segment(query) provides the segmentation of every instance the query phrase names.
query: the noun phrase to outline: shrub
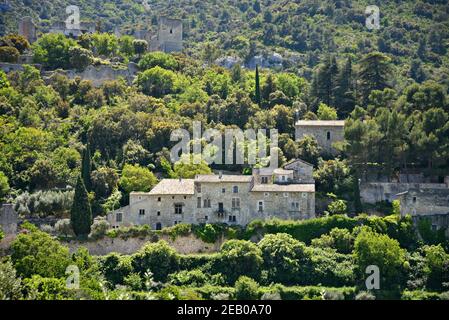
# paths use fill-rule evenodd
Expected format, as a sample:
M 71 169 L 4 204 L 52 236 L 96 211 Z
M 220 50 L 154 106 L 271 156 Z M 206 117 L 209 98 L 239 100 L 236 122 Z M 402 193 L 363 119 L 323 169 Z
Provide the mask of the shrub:
M 109 222 L 104 219 L 95 219 L 94 222 L 91 227 L 91 233 L 89 234 L 89 238 L 96 239 L 100 239 L 104 237 L 109 229 L 110 229 L 110 225 Z
M 69 249 L 58 242 L 49 235 L 39 230 L 28 223 L 22 225 L 23 232 L 17 236 L 11 246 L 12 252 L 11 259 L 19 275 L 23 277 L 30 277 L 33 275 L 40 275 L 44 277 L 64 277 L 66 268 L 70 263 Z
M 374 300 L 377 298 L 373 294 L 367 291 L 361 291 L 356 295 L 355 300 Z
M 7 46 L 1 46 L 0 49 L 0 61 L 3 62 L 15 63 L 17 62 L 20 55 L 19 51 L 16 48 Z
M 165 69 L 172 70 L 176 70 L 178 66 L 176 59 L 172 55 L 162 52 L 151 52 L 144 55 L 141 59 L 138 64 L 140 70 L 146 70 L 158 66 Z
M 69 212 L 73 202 L 74 191 L 39 191 L 31 194 L 25 192 L 18 196 L 15 201 L 15 209 L 20 215 L 31 216 L 37 215 L 41 217 L 52 215 L 58 216 L 59 217 Z
M 173 248 L 169 246 L 167 242 L 161 240 L 156 243 L 150 243 L 141 248 L 137 253 L 132 256 L 132 263 L 134 270 L 142 275 L 144 273 L 148 270 L 152 272 L 156 281 L 165 281 L 168 275 L 178 270 L 179 260 L 179 256 Z
M 66 238 L 70 237 L 75 236 L 75 235 L 71 226 L 71 224 L 70 219 L 62 219 L 57 221 L 54 228 L 57 234 L 58 234 L 65 237 Z
M 312 245 L 318 247 L 327 247 L 335 249 L 341 253 L 347 254 L 351 252 L 353 247 L 354 238 L 350 232 L 350 231 L 346 229 L 335 228 L 330 231 L 330 234 L 323 235 L 319 238 L 312 240 Z
M 380 285 L 383 290 L 388 289 L 396 290 L 401 286 L 404 279 L 403 269 L 405 261 L 405 250 L 401 248 L 397 240 L 391 238 L 386 235 L 378 234 L 365 227 L 358 235 L 355 241 L 354 254 L 355 265 L 357 269 L 357 274 L 360 281 L 364 281 L 366 277 L 365 271 L 368 265 L 376 265 L 381 270 L 380 277 Z
M 263 262 L 261 250 L 254 244 L 248 241 L 240 240 L 229 240 L 223 244 L 220 253 L 218 264 L 219 270 L 226 276 L 229 283 L 234 283 L 239 276 L 248 276 L 254 279 L 259 279 L 261 268 Z
M 305 249 L 305 245 L 286 233 L 280 233 L 275 235 L 271 234 L 266 235 L 258 244 L 259 248 L 261 249 L 264 262 L 263 267 L 268 273 L 268 282 L 291 283 L 295 283 L 301 279 L 307 274 L 307 270 L 303 267 L 308 263 L 310 258 Z
M 131 263 L 131 258 L 127 256 L 123 256 L 116 253 L 112 253 L 100 258 L 100 269 L 106 280 L 112 288 L 119 284 L 123 284 L 125 278 L 131 274 L 133 270 Z
M 143 290 L 142 289 L 142 280 L 139 274 L 135 273 L 132 273 L 130 274 L 124 278 L 124 284 L 132 290 L 137 291 Z
M 417 291 L 419 290 L 414 291 L 404 290 L 401 297 L 401 300 L 440 300 L 440 296 L 441 296 L 439 293 L 435 292 Z
M 192 286 L 197 287 L 202 286 L 208 283 L 208 279 L 207 275 L 201 270 L 199 269 L 195 269 L 189 271 L 185 270 L 169 275 L 168 280 L 170 283 L 175 285 L 182 286 Z
M 258 299 L 259 295 L 258 292 L 259 286 L 257 282 L 251 278 L 244 276 L 240 276 L 242 277 L 239 277 L 235 284 L 235 296 L 237 300 L 254 300 Z
M 27 299 L 32 300 L 66 300 L 72 298 L 66 286 L 64 279 L 52 278 L 45 278 L 38 275 L 34 275 L 30 278 L 24 279 L 23 284 L 25 294 Z
M 0 261 L 0 300 L 17 300 L 22 297 L 21 286 L 21 279 L 16 276 L 16 271 L 12 265 L 11 261 L 7 261 L 3 262 Z

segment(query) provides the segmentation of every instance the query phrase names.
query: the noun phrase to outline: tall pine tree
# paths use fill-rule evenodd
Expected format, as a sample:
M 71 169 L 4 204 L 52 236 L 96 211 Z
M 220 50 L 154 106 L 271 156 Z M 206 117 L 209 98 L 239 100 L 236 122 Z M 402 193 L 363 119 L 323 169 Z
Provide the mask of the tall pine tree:
M 87 191 L 84 184 L 83 180 L 79 175 L 77 182 L 75 190 L 74 198 L 71 210 L 71 223 L 74 233 L 78 236 L 86 236 L 90 233 L 93 220 L 92 219 L 92 214 Z
M 340 118 L 345 118 L 351 113 L 355 106 L 355 100 L 353 84 L 352 63 L 351 58 L 348 58 L 344 66 L 338 76 L 336 83 L 334 103 L 337 108 Z
M 256 65 L 255 83 L 255 102 L 259 105 L 257 106 L 261 107 L 261 98 L 260 85 L 260 81 L 259 74 L 258 65 Z
M 373 90 L 382 90 L 389 87 L 388 80 L 391 75 L 391 68 L 390 63 L 391 59 L 383 53 L 377 52 L 371 52 L 363 57 L 360 62 L 359 83 L 358 87 L 360 92 L 363 105 L 366 105 L 368 101 L 369 95 Z
M 82 161 L 81 176 L 86 189 L 89 191 L 91 190 L 91 169 L 92 171 L 91 164 L 91 158 L 90 147 L 88 143 L 87 143 L 83 153 Z
M 320 102 L 322 102 L 329 106 L 335 106 L 334 96 L 335 94 L 336 81 L 338 73 L 338 67 L 335 56 L 326 56 L 324 60 L 315 73 L 313 78 L 312 85 L 312 95 L 316 97 L 315 105 L 319 105 Z

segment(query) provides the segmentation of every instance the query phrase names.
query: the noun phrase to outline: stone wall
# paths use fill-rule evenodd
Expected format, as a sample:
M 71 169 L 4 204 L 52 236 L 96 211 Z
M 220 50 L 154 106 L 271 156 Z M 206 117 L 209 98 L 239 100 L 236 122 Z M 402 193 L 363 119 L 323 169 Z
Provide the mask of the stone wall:
M 87 67 L 84 71 L 80 72 L 73 70 L 57 70 L 56 72 L 65 75 L 69 78 L 72 79 L 79 77 L 84 80 L 88 80 L 92 81 L 93 85 L 97 87 L 101 86 L 105 81 L 109 81 L 116 80 L 122 78 L 126 81 L 128 85 L 132 84 L 138 71 L 138 66 L 134 63 L 129 63 L 127 68 L 115 68 L 110 65 L 93 66 L 91 65 Z M 47 80 L 51 78 L 55 73 L 55 72 L 51 72 L 46 75 Z
M 361 183 L 360 188 L 360 194 L 362 203 L 374 204 L 378 202 L 386 201 L 392 202 L 394 200 L 398 199 L 397 194 L 407 191 L 411 189 L 416 189 L 431 190 L 429 191 L 436 190 L 447 189 L 447 184 L 429 183 L 400 183 L 376 182 L 371 183 Z
M 17 230 L 18 218 L 18 216 L 14 209 L 13 205 L 11 204 L 3 204 L 0 209 L 0 226 L 3 232 L 7 235 L 15 234 Z
M 449 188 L 426 188 L 422 187 L 429 184 L 422 184 L 417 187 L 413 187 L 404 192 L 399 195 L 401 206 L 401 215 L 411 214 L 413 216 L 421 216 L 444 215 L 449 215 Z M 443 183 L 439 185 L 445 186 Z
M 149 242 L 154 242 L 154 239 L 148 238 L 130 238 L 126 239 L 116 238 L 114 239 L 105 237 L 105 238 L 95 241 L 89 241 L 85 242 L 73 241 L 63 244 L 68 246 L 71 252 L 75 252 L 78 248 L 83 247 L 87 248 L 92 255 L 105 255 L 114 252 L 125 254 L 132 254 L 138 251 L 143 246 Z M 168 236 L 163 235 L 159 238 L 166 241 L 179 253 L 182 254 L 207 253 L 218 252 L 224 240 L 223 238 L 215 243 L 206 243 L 192 235 L 179 237 L 173 240 Z

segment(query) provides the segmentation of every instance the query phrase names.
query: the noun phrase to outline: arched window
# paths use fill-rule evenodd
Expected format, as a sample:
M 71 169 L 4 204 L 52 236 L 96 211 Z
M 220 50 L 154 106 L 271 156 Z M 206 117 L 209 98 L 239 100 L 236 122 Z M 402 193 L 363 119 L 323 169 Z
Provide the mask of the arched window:
M 233 193 L 238 193 L 239 191 L 238 190 L 238 186 L 233 186 Z
M 331 134 L 329 130 L 327 133 L 327 140 L 330 140 L 331 138 Z

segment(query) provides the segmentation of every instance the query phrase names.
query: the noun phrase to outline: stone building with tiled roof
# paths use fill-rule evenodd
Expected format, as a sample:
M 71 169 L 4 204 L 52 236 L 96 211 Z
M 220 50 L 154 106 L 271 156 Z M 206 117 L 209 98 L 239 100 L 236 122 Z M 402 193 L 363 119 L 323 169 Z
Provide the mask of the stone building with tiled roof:
M 312 165 L 299 159 L 290 162 L 281 169 L 266 168 L 254 169 L 252 175 L 225 175 L 221 174 L 198 175 L 193 179 L 163 179 L 149 192 L 131 192 L 130 197 L 130 204 L 108 214 L 108 220 L 113 227 L 148 224 L 154 229 L 159 229 L 179 223 L 223 223 L 245 225 L 256 219 L 264 220 L 273 218 L 299 220 L 315 217 L 315 185 L 312 176 Z

